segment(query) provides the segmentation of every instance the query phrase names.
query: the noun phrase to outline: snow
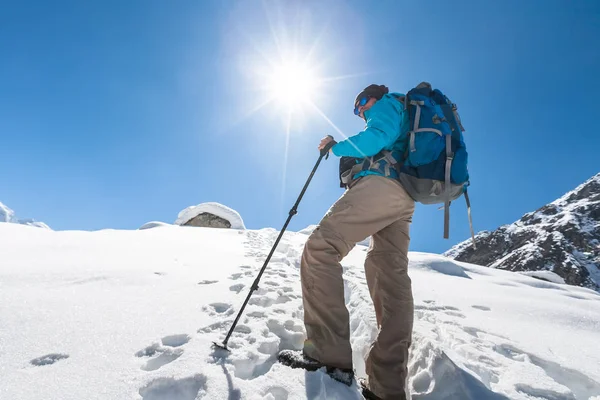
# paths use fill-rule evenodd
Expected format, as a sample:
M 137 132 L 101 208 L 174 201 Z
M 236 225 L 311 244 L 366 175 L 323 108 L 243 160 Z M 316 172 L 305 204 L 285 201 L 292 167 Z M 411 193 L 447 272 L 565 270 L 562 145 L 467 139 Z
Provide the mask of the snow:
M 0 224 L 0 359 L 0 399 L 121 400 L 318 399 L 361 400 L 357 387 L 346 387 L 322 373 L 291 369 L 274 362 L 279 349 L 301 348 L 304 335 L 299 270 L 300 257 L 307 235 L 287 231 L 229 342 L 230 353 L 210 347 L 213 341 L 222 341 L 276 237 L 277 230 L 184 229 L 166 224 L 157 230 L 49 231 L 16 224 Z M 409 253 L 415 303 L 415 325 L 409 365 L 409 385 L 413 400 L 600 399 L 600 295 L 592 290 L 542 281 L 525 275 L 458 262 L 440 255 Z M 358 245 L 343 262 L 347 305 L 349 309 L 356 375 L 365 375 L 363 358 L 378 331 L 363 271 L 365 248 Z
M 160 227 L 172 226 L 174 225 L 158 221 L 150 221 L 141 226 L 138 230 L 150 229 Z
M 182 225 L 202 213 L 210 213 L 224 219 L 228 220 L 231 224 L 231 229 L 246 229 L 241 216 L 238 212 L 222 204 L 214 202 L 209 202 L 207 203 L 202 203 L 195 206 L 191 206 L 183 210 L 178 214 L 178 218 L 175 222 L 176 225 Z
M 562 284 L 566 283 L 564 279 L 558 275 L 550 271 L 544 270 L 538 271 L 519 271 L 519 273 L 524 275 L 529 276 L 540 279 L 555 283 Z
M 2 203 L 0 201 L 0 222 L 13 222 L 15 218 L 14 217 L 14 211 Z
M 15 216 L 15 212 L 7 206 L 0 202 L 0 222 L 21 224 L 45 229 L 51 229 L 48 225 L 42 222 L 37 221 L 33 219 L 17 219 Z
M 312 234 L 312 233 L 317 227 L 317 225 L 310 225 L 305 228 L 299 231 L 298 232 L 298 233 L 308 235 Z

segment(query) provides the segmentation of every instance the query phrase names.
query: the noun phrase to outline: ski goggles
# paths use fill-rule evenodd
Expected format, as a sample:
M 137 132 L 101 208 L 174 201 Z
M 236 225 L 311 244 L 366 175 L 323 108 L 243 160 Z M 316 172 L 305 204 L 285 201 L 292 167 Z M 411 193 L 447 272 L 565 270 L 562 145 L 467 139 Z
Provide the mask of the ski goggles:
M 355 103 L 354 114 L 358 116 L 359 114 L 359 109 L 360 107 L 364 107 L 366 104 L 370 99 L 370 97 L 368 96 L 363 96 Z

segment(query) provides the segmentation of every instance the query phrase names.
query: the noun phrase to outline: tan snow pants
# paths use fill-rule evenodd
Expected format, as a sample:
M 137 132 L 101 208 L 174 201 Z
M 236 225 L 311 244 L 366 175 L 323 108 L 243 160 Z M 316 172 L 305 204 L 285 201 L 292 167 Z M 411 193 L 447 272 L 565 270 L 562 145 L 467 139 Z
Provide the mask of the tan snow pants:
M 409 228 L 414 210 L 414 201 L 397 181 L 386 177 L 370 175 L 359 179 L 329 210 L 306 243 L 301 261 L 301 275 L 304 310 L 304 320 L 307 333 L 304 350 L 307 355 L 325 364 L 342 368 L 352 368 L 352 351 L 350 343 L 349 313 L 345 305 L 343 277 L 340 262 L 358 242 L 372 236 L 371 244 L 365 260 L 366 279 L 375 310 L 379 331 L 366 360 L 366 369 L 370 390 L 383 399 L 404 400 L 408 357 L 413 325 L 413 299 L 410 279 L 407 273 L 408 262 Z

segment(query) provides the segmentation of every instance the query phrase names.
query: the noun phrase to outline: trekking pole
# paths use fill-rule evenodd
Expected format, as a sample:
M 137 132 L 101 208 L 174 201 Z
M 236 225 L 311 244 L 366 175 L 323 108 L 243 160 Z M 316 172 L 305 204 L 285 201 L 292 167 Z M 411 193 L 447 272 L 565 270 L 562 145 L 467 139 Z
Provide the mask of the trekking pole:
M 332 141 L 326 145 L 326 147 L 322 149 L 320 155 L 302 190 L 293 207 L 289 212 L 289 215 L 282 229 L 268 255 L 258 275 L 254 281 L 248 294 L 230 329 L 222 343 L 212 342 L 215 347 L 230 351 L 227 347 L 227 344 L 246 306 L 254 291 L 259 289 L 258 285 L 260 280 L 286 229 L 292 218 L 297 212 L 298 206 L 323 158 L 324 156 L 327 160 L 331 147 L 336 143 Z

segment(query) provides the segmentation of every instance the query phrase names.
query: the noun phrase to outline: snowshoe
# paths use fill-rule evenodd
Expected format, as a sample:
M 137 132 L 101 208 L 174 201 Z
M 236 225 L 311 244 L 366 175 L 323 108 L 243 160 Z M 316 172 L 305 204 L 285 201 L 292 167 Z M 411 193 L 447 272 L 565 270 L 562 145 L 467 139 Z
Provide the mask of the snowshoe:
M 288 366 L 291 368 L 301 368 L 310 371 L 316 371 L 324 367 L 326 368 L 326 373 L 333 379 L 346 385 L 351 386 L 354 379 L 354 373 L 352 369 L 344 369 L 325 365 L 319 361 L 305 355 L 303 351 L 297 350 L 282 350 L 278 355 L 278 359 L 281 364 Z

